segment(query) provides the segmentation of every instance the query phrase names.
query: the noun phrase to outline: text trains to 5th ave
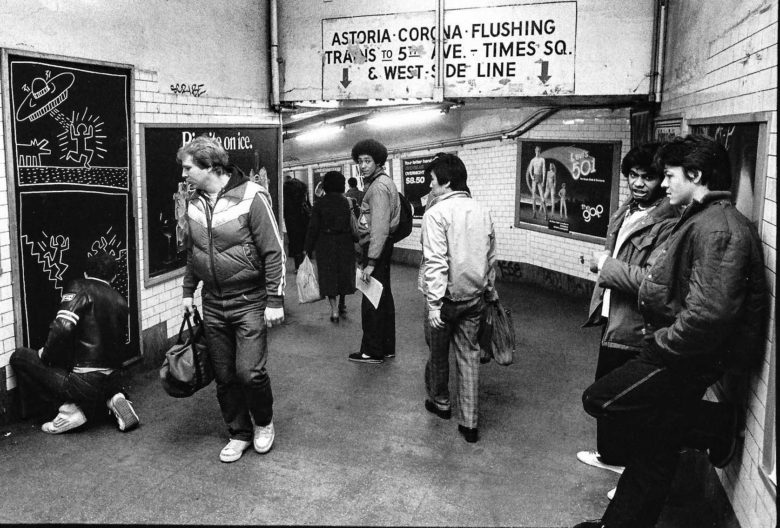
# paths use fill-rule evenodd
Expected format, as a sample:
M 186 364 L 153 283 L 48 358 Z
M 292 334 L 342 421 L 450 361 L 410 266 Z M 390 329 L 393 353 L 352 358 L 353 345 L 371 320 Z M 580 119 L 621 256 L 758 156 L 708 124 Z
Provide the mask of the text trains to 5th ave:
M 464 31 L 457 25 L 447 26 L 444 31 L 445 43 L 441 51 L 448 61 L 445 65 L 446 78 L 487 77 L 514 77 L 519 73 L 516 58 L 540 56 L 546 57 L 572 54 L 565 40 L 541 40 L 525 39 L 506 41 L 507 38 L 519 37 L 549 36 L 555 32 L 554 20 L 538 20 L 495 23 L 476 23 Z M 413 27 L 400 29 L 393 33 L 388 29 L 374 29 L 333 33 L 330 44 L 334 46 L 343 45 L 345 49 L 332 49 L 323 51 L 325 64 L 339 65 L 385 63 L 379 66 L 369 66 L 367 73 L 369 79 L 409 80 L 435 76 L 435 49 L 425 58 L 425 43 L 435 37 L 435 27 Z M 464 33 L 481 42 L 472 43 L 469 50 L 464 49 L 464 43 L 454 41 L 463 38 Z

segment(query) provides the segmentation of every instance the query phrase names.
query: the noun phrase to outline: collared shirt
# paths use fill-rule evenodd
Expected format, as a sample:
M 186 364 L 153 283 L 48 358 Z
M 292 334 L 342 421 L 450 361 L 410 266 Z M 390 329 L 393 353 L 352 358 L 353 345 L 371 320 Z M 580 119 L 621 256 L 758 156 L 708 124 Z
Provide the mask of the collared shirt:
M 612 257 L 617 258 L 619 252 L 631 232 L 633 227 L 640 222 L 656 207 L 654 205 L 644 209 L 637 207 L 632 207 L 627 210 L 626 214 L 619 230 L 615 246 Z M 605 288 L 603 297 L 603 301 L 601 315 L 605 317 L 609 316 L 611 293 L 611 288 Z M 604 258 L 599 260 L 599 270 L 603 266 Z

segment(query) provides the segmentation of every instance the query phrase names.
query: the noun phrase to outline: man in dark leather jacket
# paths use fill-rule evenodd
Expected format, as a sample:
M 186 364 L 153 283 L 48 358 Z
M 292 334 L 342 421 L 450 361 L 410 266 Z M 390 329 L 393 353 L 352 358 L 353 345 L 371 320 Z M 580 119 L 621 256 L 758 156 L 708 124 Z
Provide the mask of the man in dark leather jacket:
M 59 413 L 53 421 L 44 423 L 42 429 L 45 433 L 58 434 L 78 427 L 107 407 L 115 415 L 120 430 L 127 431 L 139 424 L 138 416 L 122 391 L 119 379 L 128 321 L 128 303 L 110 284 L 116 274 L 116 260 L 111 254 L 101 252 L 88 257 L 83 279 L 74 279 L 65 287 L 57 315 L 51 324 L 45 345 L 38 351 L 23 347 L 16 350 L 9 360 L 19 381 L 20 390 L 26 395 L 37 395 L 44 399 L 60 404 Z
M 637 297 L 644 270 L 653 249 L 664 241 L 679 217 L 678 208 L 670 204 L 661 185 L 662 175 L 653 165 L 653 158 L 659 144 L 646 144 L 631 149 L 621 162 L 621 172 L 627 179 L 630 197 L 610 218 L 604 250 L 595 252 L 590 262 L 591 271 L 598 274 L 591 301 L 588 320 L 584 326 L 603 326 L 602 335 L 594 379 L 599 379 L 638 355 L 643 348 L 645 335 L 644 322 L 637 305 Z M 626 461 L 626 444 L 621 428 L 610 427 L 610 421 L 598 419 L 596 436 L 597 450 L 577 452 L 578 459 L 587 464 L 621 474 Z
M 583 394 L 583 407 L 591 416 L 615 421 L 633 436 L 625 469 L 619 481 L 616 495 L 600 520 L 581 523 L 578 528 L 647 528 L 655 526 L 671 487 L 681 448 L 693 440 L 695 447 L 707 449 L 711 463 L 720 468 L 729 463 L 736 449 L 736 418 L 730 404 L 701 400 L 708 387 L 719 379 L 725 370 L 750 368 L 763 353 L 766 305 L 766 290 L 761 242 L 754 226 L 732 205 L 730 166 L 727 151 L 714 140 L 701 136 L 689 136 L 661 146 L 655 161 L 664 168 L 664 186 L 672 204 L 683 208 L 682 215 L 664 244 L 651 255 L 651 264 L 639 288 L 639 308 L 646 324 L 647 344 L 638 357 L 593 383 Z

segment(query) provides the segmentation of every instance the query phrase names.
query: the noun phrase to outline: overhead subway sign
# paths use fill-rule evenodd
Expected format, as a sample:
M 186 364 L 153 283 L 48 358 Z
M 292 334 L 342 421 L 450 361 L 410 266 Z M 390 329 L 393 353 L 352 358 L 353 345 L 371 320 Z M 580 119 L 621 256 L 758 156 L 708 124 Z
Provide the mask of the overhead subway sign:
M 441 50 L 444 61 L 443 81 L 447 97 L 562 95 L 575 93 L 576 1 L 545 4 L 446 10 Z M 399 98 L 431 97 L 435 86 L 437 61 L 435 42 L 437 31 L 434 11 L 329 19 L 323 20 L 323 84 L 322 89 L 323 99 Z

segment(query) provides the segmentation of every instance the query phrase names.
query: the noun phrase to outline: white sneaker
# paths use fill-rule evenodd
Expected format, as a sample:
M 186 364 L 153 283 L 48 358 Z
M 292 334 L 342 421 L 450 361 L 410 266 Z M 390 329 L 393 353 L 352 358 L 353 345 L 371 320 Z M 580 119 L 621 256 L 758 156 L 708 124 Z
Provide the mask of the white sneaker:
M 614 488 L 608 491 L 607 496 L 610 501 L 613 500 L 614 497 L 616 492 L 617 487 Z
M 225 447 L 221 450 L 219 458 L 222 462 L 229 463 L 234 462 L 240 459 L 244 451 L 249 447 L 250 443 L 249 441 L 244 441 L 235 439 L 231 439 Z
M 139 424 L 139 419 L 131 404 L 122 393 L 117 393 L 109 400 L 106 403 L 110 411 L 115 417 L 117 421 L 119 430 L 124 432 L 132 429 Z
M 86 417 L 80 408 L 75 403 L 66 403 L 60 406 L 58 414 L 53 421 L 44 423 L 41 428 L 43 432 L 50 434 L 59 434 L 81 426 L 87 421 Z
M 606 464 L 601 462 L 599 453 L 595 451 L 581 451 L 577 453 L 577 458 L 582 462 L 589 465 L 614 472 L 618 474 L 622 474 L 625 468 L 624 466 L 618 466 Z
M 266 426 L 262 427 L 260 426 L 255 426 L 254 431 L 254 448 L 258 453 L 263 454 L 269 452 L 273 445 L 275 433 L 273 421 Z

